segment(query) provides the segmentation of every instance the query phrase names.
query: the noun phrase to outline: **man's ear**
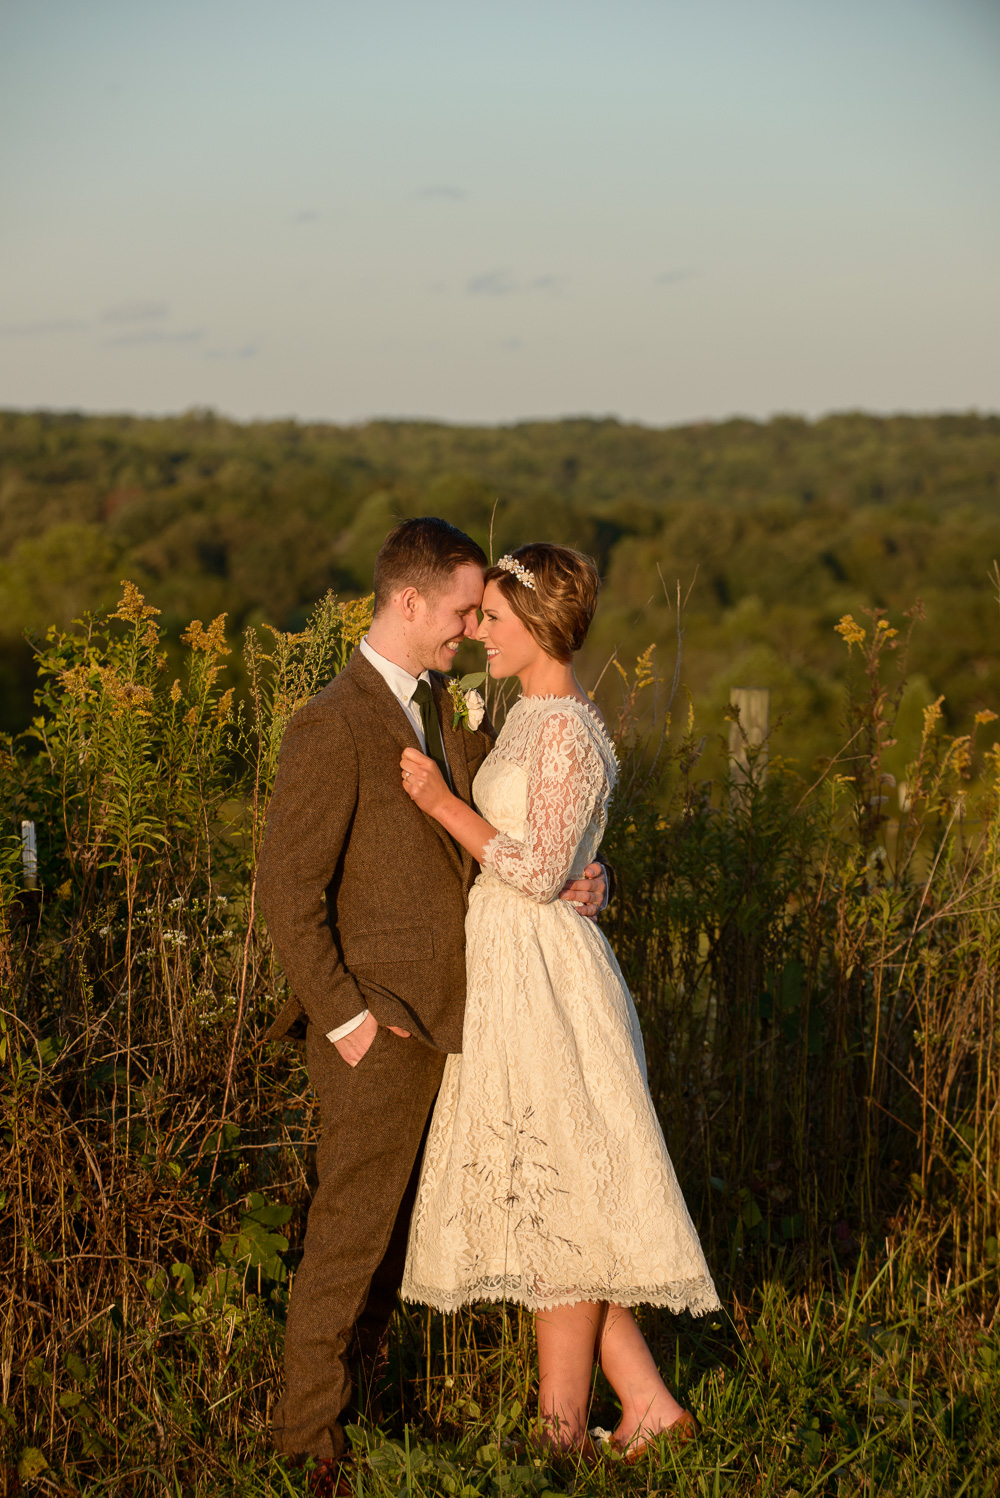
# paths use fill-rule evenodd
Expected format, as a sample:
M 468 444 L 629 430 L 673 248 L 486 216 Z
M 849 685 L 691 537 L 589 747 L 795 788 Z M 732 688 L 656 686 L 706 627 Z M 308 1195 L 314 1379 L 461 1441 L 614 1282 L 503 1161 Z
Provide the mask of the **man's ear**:
M 415 587 L 407 586 L 399 591 L 394 597 L 394 601 L 403 619 L 408 622 L 412 622 L 415 618 L 418 611 L 418 606 L 421 595 Z

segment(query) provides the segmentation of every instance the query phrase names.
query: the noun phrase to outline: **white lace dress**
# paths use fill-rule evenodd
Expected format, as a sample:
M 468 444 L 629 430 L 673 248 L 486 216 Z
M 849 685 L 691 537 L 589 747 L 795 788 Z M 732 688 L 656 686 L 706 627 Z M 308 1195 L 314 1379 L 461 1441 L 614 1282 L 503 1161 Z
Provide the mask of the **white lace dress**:
M 642 1039 L 635 1010 L 612 951 L 599 928 L 557 897 L 567 877 L 580 875 L 599 847 L 616 772 L 614 750 L 596 714 L 574 698 L 532 697 L 517 701 L 472 788 L 478 810 L 498 831 L 484 851 L 481 872 L 472 888 L 467 923 L 468 991 L 462 1054 L 449 1057 L 432 1121 L 411 1225 L 402 1295 L 449 1312 L 472 1301 L 508 1299 L 536 1310 L 589 1299 L 652 1304 L 703 1313 L 720 1304 L 664 1142 L 648 1091 Z

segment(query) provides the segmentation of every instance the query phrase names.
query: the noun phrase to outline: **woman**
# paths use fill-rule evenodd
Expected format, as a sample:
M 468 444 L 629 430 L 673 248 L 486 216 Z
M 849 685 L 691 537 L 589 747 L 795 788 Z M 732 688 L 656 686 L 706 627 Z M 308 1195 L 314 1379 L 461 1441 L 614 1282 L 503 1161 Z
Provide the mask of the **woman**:
M 599 929 L 556 898 L 565 880 L 582 872 L 600 844 L 616 772 L 615 752 L 602 721 L 574 675 L 572 657 L 586 638 L 600 584 L 592 562 L 567 547 L 532 543 L 488 570 L 479 631 L 493 679 L 518 676 L 522 690 L 474 784 L 476 811 L 451 794 L 433 760 L 410 748 L 401 756 L 403 786 L 481 865 L 467 916 L 468 993 L 462 1055 L 449 1057 L 429 1133 L 408 1247 L 403 1296 L 447 1311 L 483 1299 L 516 1301 L 536 1311 L 540 1418 L 545 1443 L 594 1455 L 585 1422 L 595 1354 L 621 1402 L 623 1415 L 611 1441 L 631 1459 L 662 1431 L 686 1438 L 695 1425 L 665 1386 L 629 1307 L 643 1302 L 702 1313 L 720 1305 L 669 1158 L 648 1091 L 643 1046 L 635 1010 L 610 947 Z

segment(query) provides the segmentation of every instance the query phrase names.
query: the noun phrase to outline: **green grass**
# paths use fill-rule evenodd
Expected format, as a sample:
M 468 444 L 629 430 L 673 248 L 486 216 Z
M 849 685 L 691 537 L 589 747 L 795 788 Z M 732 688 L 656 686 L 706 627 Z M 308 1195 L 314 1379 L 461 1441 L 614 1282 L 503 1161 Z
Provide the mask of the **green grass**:
M 699 1419 L 700 1437 L 678 1449 L 664 1444 L 654 1458 L 632 1467 L 611 1456 L 594 1472 L 567 1460 L 548 1462 L 514 1454 L 513 1444 L 528 1433 L 532 1367 L 529 1318 L 509 1314 L 505 1352 L 500 1351 L 502 1311 L 452 1318 L 403 1313 L 394 1333 L 386 1403 L 392 1410 L 380 1428 L 351 1426 L 356 1492 L 361 1496 L 525 1493 L 747 1495 L 983 1495 L 995 1493 L 1000 1457 L 1000 1342 L 952 1295 L 921 1281 L 903 1245 L 880 1264 L 860 1254 L 850 1275 L 831 1268 L 837 1288 L 793 1296 L 775 1279 L 762 1284 L 752 1303 L 701 1321 L 650 1314 L 645 1327 L 667 1375 Z M 175 1340 L 149 1338 L 123 1327 L 119 1354 L 147 1365 L 147 1389 L 154 1397 L 120 1401 L 115 1421 L 92 1415 L 93 1397 L 84 1369 L 77 1367 L 80 1402 L 65 1409 L 67 1432 L 61 1459 L 41 1472 L 38 1490 L 93 1494 L 274 1495 L 304 1492 L 305 1473 L 291 1470 L 269 1450 L 262 1417 L 274 1387 L 274 1329 L 257 1322 L 225 1354 L 223 1331 L 210 1323 Z M 616 1418 L 606 1388 L 595 1389 L 593 1421 L 609 1426 Z M 88 1457 L 81 1450 L 97 1431 L 107 1448 Z M 240 1406 L 237 1422 L 222 1413 L 227 1403 Z M 507 1395 L 498 1399 L 501 1370 Z

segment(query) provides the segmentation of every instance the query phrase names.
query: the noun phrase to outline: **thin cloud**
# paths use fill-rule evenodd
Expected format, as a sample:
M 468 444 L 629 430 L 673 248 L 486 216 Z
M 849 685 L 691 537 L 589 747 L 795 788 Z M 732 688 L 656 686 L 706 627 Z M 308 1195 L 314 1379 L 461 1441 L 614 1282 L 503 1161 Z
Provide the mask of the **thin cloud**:
M 466 200 L 469 195 L 465 189 L 449 184 L 430 184 L 420 189 L 416 195 L 420 198 L 457 202 Z
M 559 287 L 561 278 L 549 274 L 527 279 L 519 278 L 507 269 L 499 268 L 473 276 L 467 283 L 466 288 L 469 295 L 499 297 L 542 291 L 555 292 Z
M 167 317 L 169 313 L 169 306 L 165 302 L 148 300 L 126 300 L 110 307 L 101 314 L 101 321 L 105 323 L 124 324 L 147 321 L 160 320 Z
M 317 210 L 308 209 L 299 211 L 290 216 L 290 222 L 298 224 L 312 224 L 320 222 L 322 218 L 322 214 Z
M 158 330 L 148 330 L 115 336 L 104 340 L 105 346 L 124 347 L 131 347 L 157 345 L 173 345 L 192 344 L 197 342 L 205 335 L 202 328 L 169 333 Z
M 666 271 L 658 275 L 655 279 L 656 285 L 673 285 L 690 278 L 696 274 L 694 267 L 684 267 L 678 269 Z
M 246 360 L 257 356 L 258 350 L 256 345 L 248 344 L 236 349 L 229 350 L 223 349 L 206 350 L 205 357 L 211 360 Z
M 88 327 L 88 322 L 77 319 L 58 319 L 54 320 L 45 320 L 16 324 L 0 325 L 0 336 L 11 337 L 33 337 L 79 330 Z

